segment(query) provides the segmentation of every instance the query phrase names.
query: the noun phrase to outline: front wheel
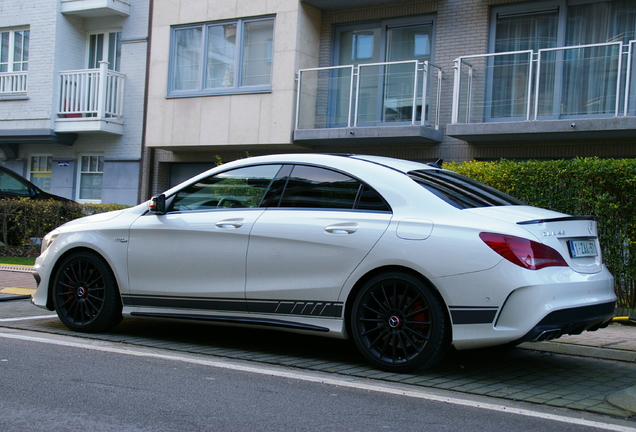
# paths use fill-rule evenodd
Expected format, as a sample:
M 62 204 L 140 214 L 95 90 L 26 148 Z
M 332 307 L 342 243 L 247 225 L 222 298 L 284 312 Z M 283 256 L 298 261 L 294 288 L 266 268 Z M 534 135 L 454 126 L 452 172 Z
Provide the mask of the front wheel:
M 72 330 L 84 332 L 98 332 L 108 330 L 118 324 L 122 318 L 122 306 L 115 278 L 108 264 L 100 257 L 90 252 L 76 252 L 65 258 L 55 273 L 52 286 L 54 305 L 59 318 L 65 326 Z
M 447 320 L 442 303 L 434 292 L 418 278 L 404 273 L 392 272 L 379 275 L 366 282 L 355 298 L 351 314 L 351 327 L 355 344 L 366 359 L 383 370 L 394 372 L 408 372 L 432 366 L 442 358 L 449 346 L 447 334 L 449 330 Z

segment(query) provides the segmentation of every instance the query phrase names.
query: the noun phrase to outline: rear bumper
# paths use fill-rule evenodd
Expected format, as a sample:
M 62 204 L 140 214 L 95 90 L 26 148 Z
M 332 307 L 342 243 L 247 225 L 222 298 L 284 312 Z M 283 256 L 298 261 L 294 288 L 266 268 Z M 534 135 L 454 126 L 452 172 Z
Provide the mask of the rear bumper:
M 545 316 L 539 323 L 521 338 L 513 342 L 514 344 L 529 341 L 543 341 L 557 338 L 563 335 L 570 335 L 579 334 L 585 331 L 594 331 L 607 326 L 611 321 L 615 314 L 615 301 L 596 305 L 578 307 L 554 311 Z

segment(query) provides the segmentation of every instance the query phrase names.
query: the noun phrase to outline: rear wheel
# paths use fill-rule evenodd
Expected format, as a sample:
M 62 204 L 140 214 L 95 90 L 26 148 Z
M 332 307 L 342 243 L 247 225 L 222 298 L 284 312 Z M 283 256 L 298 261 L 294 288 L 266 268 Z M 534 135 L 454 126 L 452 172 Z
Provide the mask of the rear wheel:
M 351 324 L 353 337 L 358 348 L 365 358 L 380 368 L 392 372 L 407 372 L 432 366 L 442 358 L 449 345 L 447 336 L 448 326 L 442 303 L 432 289 L 416 277 L 403 273 L 393 272 L 379 275 L 366 282 L 355 299 L 351 315 Z
M 122 318 L 122 307 L 115 278 L 108 264 L 100 257 L 92 252 L 76 252 L 64 259 L 55 273 L 53 281 L 53 298 L 55 309 L 62 323 L 72 330 L 84 332 L 98 332 L 107 330 L 118 324 Z

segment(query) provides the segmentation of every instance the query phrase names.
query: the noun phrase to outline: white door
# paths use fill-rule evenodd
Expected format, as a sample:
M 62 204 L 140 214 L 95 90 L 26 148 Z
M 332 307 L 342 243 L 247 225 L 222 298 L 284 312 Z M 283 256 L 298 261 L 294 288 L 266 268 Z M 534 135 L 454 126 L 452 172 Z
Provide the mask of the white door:
M 237 169 L 206 178 L 189 185 L 173 196 L 168 198 L 168 213 L 160 216 L 150 214 L 140 217 L 131 227 L 129 241 L 129 272 L 131 303 L 138 306 L 179 307 L 190 309 L 225 310 L 244 311 L 245 266 L 249 235 L 254 223 L 265 210 L 259 206 L 264 191 L 281 166 L 269 165 Z M 222 299 L 240 299 L 240 302 L 228 302 Z

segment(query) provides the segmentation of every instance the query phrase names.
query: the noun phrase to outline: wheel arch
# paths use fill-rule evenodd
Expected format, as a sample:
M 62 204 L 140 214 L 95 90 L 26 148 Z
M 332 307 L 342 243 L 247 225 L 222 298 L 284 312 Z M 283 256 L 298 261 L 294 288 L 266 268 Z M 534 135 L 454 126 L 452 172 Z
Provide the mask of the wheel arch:
M 351 334 L 351 318 L 353 305 L 357 295 L 368 280 L 380 274 L 391 272 L 398 272 L 407 274 L 417 278 L 424 284 L 431 289 L 432 293 L 436 296 L 443 306 L 445 317 L 448 323 L 448 331 L 446 335 L 447 343 L 452 342 L 452 323 L 448 306 L 440 292 L 437 288 L 430 280 L 420 273 L 410 268 L 397 265 L 388 265 L 373 269 L 362 276 L 355 284 L 347 296 L 345 303 L 344 315 L 345 331 L 348 339 Z

